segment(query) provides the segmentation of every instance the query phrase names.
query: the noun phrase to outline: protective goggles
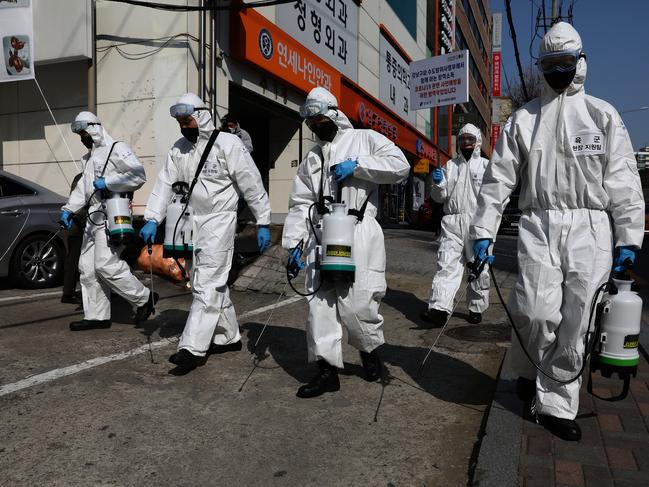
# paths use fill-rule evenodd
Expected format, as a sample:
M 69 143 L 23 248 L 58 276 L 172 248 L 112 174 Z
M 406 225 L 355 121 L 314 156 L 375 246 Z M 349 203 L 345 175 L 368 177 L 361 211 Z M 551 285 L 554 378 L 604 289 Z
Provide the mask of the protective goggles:
M 331 109 L 336 110 L 339 108 L 336 106 L 330 105 L 326 102 L 314 100 L 308 101 L 299 108 L 299 113 L 302 118 L 306 119 L 319 116 L 325 116 Z
M 458 138 L 460 145 L 471 145 L 476 144 L 477 140 L 476 136 L 469 134 L 463 134 L 458 137 Z
M 564 72 L 569 71 L 575 68 L 582 53 L 580 50 L 572 50 L 570 51 L 563 51 L 544 54 L 539 58 L 538 64 L 542 72 L 547 74 L 555 71 Z
M 102 124 L 98 123 L 83 121 L 73 121 L 71 124 L 71 129 L 73 133 L 79 133 L 87 130 L 88 126 L 95 125 L 100 125 Z
M 196 111 L 202 110 L 204 108 L 197 108 L 190 104 L 180 103 L 174 105 L 170 107 L 170 113 L 171 117 L 175 118 L 184 117 L 191 115 Z

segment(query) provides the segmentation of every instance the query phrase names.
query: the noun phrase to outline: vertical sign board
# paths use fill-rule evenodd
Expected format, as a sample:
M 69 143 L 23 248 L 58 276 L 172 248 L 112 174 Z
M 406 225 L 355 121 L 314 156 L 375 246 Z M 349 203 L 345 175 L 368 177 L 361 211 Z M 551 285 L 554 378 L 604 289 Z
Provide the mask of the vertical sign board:
M 469 50 L 464 50 L 424 59 L 411 63 L 410 68 L 411 72 L 410 91 L 411 108 L 416 110 L 462 103 L 467 103 L 469 99 L 468 69 L 469 65 Z
M 494 97 L 501 96 L 501 73 L 502 25 L 502 13 L 495 13 L 492 17 L 493 21 L 492 36 L 492 93 Z
M 15 81 L 34 78 L 34 46 L 33 21 L 31 0 L 0 0 L 0 46 L 2 50 L 0 57 L 1 66 L 0 71 L 0 82 Z
M 416 112 L 410 109 L 410 73 L 409 64 L 397 50 L 396 50 L 385 36 L 381 35 L 379 48 L 380 56 L 379 89 L 379 97 L 382 103 L 396 113 L 403 119 L 415 126 L 416 120 Z
M 324 61 L 355 82 L 358 78 L 358 29 L 359 7 L 354 0 L 297 0 L 293 2 L 276 6 L 276 25 L 296 40 L 303 46 Z

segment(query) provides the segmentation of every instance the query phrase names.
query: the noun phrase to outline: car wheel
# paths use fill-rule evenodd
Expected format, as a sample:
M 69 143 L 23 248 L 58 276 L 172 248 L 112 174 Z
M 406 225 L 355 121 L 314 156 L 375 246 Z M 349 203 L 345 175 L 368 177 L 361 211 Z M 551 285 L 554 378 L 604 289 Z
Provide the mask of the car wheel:
M 51 234 L 35 234 L 27 237 L 18 244 L 14 252 L 11 264 L 10 275 L 18 287 L 29 289 L 37 289 L 51 287 L 59 283 L 62 277 L 65 255 L 64 245 L 57 239 L 52 239 Z

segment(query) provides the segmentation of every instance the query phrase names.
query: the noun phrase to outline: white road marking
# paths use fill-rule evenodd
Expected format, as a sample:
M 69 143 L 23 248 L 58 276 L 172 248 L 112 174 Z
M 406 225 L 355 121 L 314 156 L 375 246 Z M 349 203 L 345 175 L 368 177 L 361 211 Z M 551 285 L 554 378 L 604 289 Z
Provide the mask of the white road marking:
M 46 292 L 42 293 L 30 294 L 19 296 L 12 296 L 8 297 L 0 298 L 0 302 L 13 301 L 17 301 L 47 296 L 60 295 L 62 291 L 58 290 L 59 291 Z
M 114 361 L 121 360 L 141 354 L 148 353 L 150 348 L 154 350 L 162 348 L 179 340 L 179 337 L 173 337 L 146 344 L 131 350 L 114 354 L 108 356 L 95 358 L 76 364 L 35 375 L 13 383 L 0 386 L 0 397 L 6 395 L 16 392 L 23 389 L 55 380 L 67 376 L 101 365 Z M 289 305 L 304 298 L 297 296 L 282 301 L 278 303 L 258 308 L 241 314 L 238 318 L 243 319 L 277 308 Z

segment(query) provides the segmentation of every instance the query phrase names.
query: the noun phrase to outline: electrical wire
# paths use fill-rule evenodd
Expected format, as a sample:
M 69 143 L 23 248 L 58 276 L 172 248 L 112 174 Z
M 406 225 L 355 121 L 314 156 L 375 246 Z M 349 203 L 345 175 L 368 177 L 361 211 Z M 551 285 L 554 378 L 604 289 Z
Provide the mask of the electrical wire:
M 137 0 L 104 0 L 106 1 L 150 8 L 167 11 L 178 12 L 213 11 L 245 10 L 251 8 L 257 8 L 283 4 L 294 3 L 296 0 L 262 0 L 246 3 L 241 2 L 237 5 L 217 5 L 197 6 L 175 5 Z

